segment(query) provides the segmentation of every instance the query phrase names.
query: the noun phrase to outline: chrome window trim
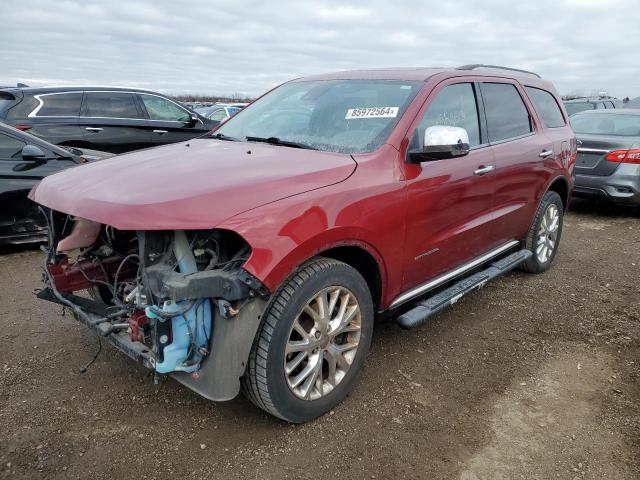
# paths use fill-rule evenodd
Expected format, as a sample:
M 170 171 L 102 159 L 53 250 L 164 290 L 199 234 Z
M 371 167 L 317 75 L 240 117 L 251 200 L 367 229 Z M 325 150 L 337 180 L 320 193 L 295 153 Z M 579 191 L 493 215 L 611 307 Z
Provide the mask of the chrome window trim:
M 499 145 L 510 142 L 534 136 L 538 134 L 538 132 L 534 130 L 534 131 L 514 137 L 510 137 L 510 138 L 497 141 L 488 143 L 492 146 Z
M 73 118 L 96 119 L 102 119 L 144 121 L 152 119 L 120 117 L 110 117 L 88 116 L 79 115 L 75 116 L 38 116 L 37 114 L 42 107 L 44 103 L 41 97 L 53 95 L 75 94 L 96 93 L 125 93 L 135 95 L 148 95 L 158 97 L 166 100 L 174 104 L 178 107 L 183 110 L 189 115 L 192 113 L 176 102 L 164 96 L 152 93 L 123 90 L 70 90 L 71 91 L 45 93 L 36 95 L 34 96 L 40 104 L 27 116 L 30 118 Z M 171 120 L 151 120 L 154 121 L 164 121 L 178 123 L 182 124 L 183 122 Z M 198 122 L 203 123 L 199 117 Z
M 396 307 L 419 295 L 428 291 L 478 266 L 496 256 L 517 245 L 520 241 L 513 240 L 459 267 L 411 289 L 395 298 L 389 307 L 391 309 Z
M 78 118 L 79 114 L 78 116 L 63 115 L 65 116 L 38 116 L 37 114 L 43 106 L 44 103 L 41 97 L 49 96 L 53 95 L 74 94 L 83 94 L 83 91 L 77 91 L 73 91 L 55 92 L 50 93 L 46 93 L 34 95 L 34 97 L 38 102 L 38 104 L 34 110 L 28 114 L 27 118 Z M 81 103 L 80 109 L 82 106 L 82 100 Z

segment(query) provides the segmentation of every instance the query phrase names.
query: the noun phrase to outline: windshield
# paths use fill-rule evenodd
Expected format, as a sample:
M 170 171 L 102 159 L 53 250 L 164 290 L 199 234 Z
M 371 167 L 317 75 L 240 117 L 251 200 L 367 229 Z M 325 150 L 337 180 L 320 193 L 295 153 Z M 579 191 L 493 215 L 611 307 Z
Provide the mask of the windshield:
M 322 151 L 349 153 L 365 153 L 374 151 L 384 143 L 423 83 L 414 81 L 362 80 L 295 81 L 281 86 L 240 111 L 214 133 L 246 141 L 247 137 L 267 139 L 277 139 L 281 142 L 292 142 Z
M 573 103 L 565 103 L 565 107 L 569 116 L 582 111 L 594 109 L 594 105 L 588 102 L 577 102 Z
M 640 136 L 640 115 L 620 114 L 588 114 L 576 115 L 569 120 L 575 133 L 580 134 L 594 134 L 605 135 L 628 136 Z

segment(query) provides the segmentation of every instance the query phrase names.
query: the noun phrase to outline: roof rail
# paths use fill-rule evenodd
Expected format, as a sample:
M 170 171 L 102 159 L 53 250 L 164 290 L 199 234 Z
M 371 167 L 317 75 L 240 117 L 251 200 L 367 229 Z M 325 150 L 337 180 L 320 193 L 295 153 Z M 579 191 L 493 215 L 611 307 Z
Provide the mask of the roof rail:
M 469 64 L 465 65 L 455 68 L 461 70 L 473 70 L 479 68 L 484 68 L 505 70 L 518 72 L 527 74 L 532 75 L 538 78 L 542 78 L 537 73 L 521 69 L 514 68 L 494 65 L 480 64 Z

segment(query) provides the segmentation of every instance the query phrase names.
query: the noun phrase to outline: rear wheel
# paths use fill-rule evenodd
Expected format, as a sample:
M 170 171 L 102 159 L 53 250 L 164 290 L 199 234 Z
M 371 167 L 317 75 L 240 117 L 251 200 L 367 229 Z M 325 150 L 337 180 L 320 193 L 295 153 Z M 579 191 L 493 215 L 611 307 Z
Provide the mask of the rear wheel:
M 332 259 L 317 258 L 302 266 L 280 289 L 270 303 L 264 321 L 259 330 L 250 355 L 248 367 L 243 382 L 243 390 L 248 398 L 259 407 L 276 416 L 294 423 L 309 421 L 327 412 L 344 399 L 356 382 L 362 369 L 370 344 L 373 326 L 373 307 L 370 293 L 365 281 L 358 271 L 343 263 Z
M 533 273 L 541 273 L 549 269 L 555 257 L 560 241 L 562 232 L 564 207 L 560 197 L 555 191 L 547 191 L 541 202 L 525 242 L 525 247 L 534 253 L 523 265 L 523 270 Z

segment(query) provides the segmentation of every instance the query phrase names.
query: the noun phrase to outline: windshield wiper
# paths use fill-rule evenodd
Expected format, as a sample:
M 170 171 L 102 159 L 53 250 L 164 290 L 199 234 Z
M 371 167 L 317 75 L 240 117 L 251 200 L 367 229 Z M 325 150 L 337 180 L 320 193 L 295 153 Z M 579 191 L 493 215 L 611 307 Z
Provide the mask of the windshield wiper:
M 267 143 L 271 144 L 304 149 L 316 150 L 318 149 L 303 143 L 282 140 L 276 137 L 270 137 L 266 138 L 262 137 L 247 136 L 246 141 Z
M 227 141 L 239 141 L 237 138 L 225 135 L 221 133 L 216 133 L 212 135 L 211 134 L 210 138 Z

